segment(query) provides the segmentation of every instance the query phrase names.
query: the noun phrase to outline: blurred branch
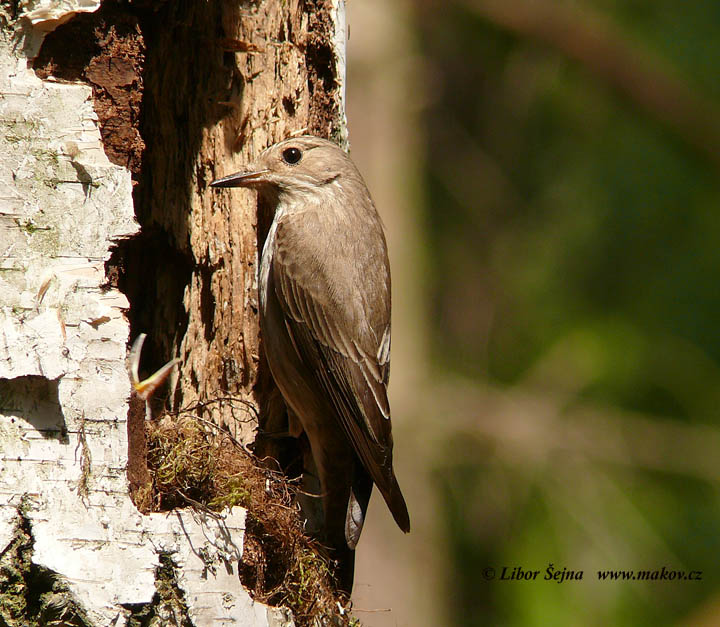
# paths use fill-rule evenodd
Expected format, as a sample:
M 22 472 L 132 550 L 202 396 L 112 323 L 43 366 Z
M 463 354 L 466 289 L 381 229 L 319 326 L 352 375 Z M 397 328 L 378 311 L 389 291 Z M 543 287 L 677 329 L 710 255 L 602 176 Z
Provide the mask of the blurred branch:
M 720 111 L 716 105 L 700 96 L 682 79 L 668 69 L 669 62 L 652 55 L 645 49 L 621 33 L 615 26 L 586 6 L 581 9 L 551 0 L 459 0 L 469 10 L 481 15 L 500 28 L 551 47 L 566 57 L 581 64 L 598 78 L 621 92 L 638 106 L 669 127 L 682 139 L 705 155 L 716 167 L 720 167 Z
M 535 392 L 525 385 L 505 390 L 456 382 L 437 385 L 432 396 L 432 406 L 436 415 L 445 414 L 464 418 L 463 424 L 455 424 L 453 431 L 490 440 L 496 456 L 514 465 L 544 466 L 552 460 L 586 458 L 591 461 L 688 476 L 711 482 L 720 481 L 720 429 L 705 425 L 693 424 L 611 408 L 602 408 L 578 401 L 568 407 L 568 397 L 563 392 L 554 396 L 547 388 Z M 446 432 L 427 435 L 429 441 L 436 443 L 447 436 Z M 442 431 L 447 426 L 437 425 Z

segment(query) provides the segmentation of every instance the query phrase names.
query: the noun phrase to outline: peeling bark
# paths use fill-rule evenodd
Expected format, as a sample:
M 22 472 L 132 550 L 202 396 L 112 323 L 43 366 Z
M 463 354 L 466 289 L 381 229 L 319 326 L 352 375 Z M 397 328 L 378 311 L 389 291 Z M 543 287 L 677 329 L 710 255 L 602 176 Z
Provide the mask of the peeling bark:
M 149 334 L 146 366 L 152 370 L 174 355 L 182 360 L 171 398 L 176 407 L 229 394 L 267 412 L 273 401 L 271 380 L 262 371 L 256 292 L 257 249 L 263 238 L 253 198 L 209 193 L 208 181 L 239 168 L 263 148 L 293 132 L 304 131 L 344 141 L 341 4 L 327 0 L 248 2 L 98 2 L 90 0 L 39 0 L 24 3 L 0 2 L 0 433 L 0 614 L 8 625 L 42 624 L 61 605 L 68 625 L 197 624 L 281 624 L 287 615 L 254 602 L 238 583 L 246 512 L 237 506 L 220 519 L 181 510 L 142 516 L 129 498 L 129 487 L 149 484 L 143 426 L 144 408 L 132 407 L 125 360 L 128 339 L 143 331 Z M 245 443 L 254 439 L 255 412 L 234 413 L 220 403 L 208 403 L 205 418 L 224 424 Z M 25 600 L 17 615 L 3 614 L 7 592 Z

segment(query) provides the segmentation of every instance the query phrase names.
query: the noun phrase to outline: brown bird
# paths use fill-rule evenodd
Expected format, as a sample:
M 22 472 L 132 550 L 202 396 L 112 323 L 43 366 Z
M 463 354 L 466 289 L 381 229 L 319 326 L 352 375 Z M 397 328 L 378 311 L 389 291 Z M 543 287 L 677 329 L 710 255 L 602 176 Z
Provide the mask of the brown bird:
M 390 364 L 390 270 L 382 223 L 361 175 L 346 153 L 333 143 L 317 137 L 305 136 L 282 141 L 265 150 L 247 170 L 211 182 L 214 187 L 249 187 L 261 190 L 273 203 L 276 211 L 263 248 L 259 274 L 260 320 L 270 371 L 292 414 L 296 415 L 307 435 L 320 480 L 324 515 L 324 538 L 339 563 L 340 587 L 349 594 L 352 587 L 355 548 L 360 536 L 373 484 L 378 487 L 399 527 L 406 533 L 410 528 L 408 511 L 392 467 L 393 444 L 387 388 Z

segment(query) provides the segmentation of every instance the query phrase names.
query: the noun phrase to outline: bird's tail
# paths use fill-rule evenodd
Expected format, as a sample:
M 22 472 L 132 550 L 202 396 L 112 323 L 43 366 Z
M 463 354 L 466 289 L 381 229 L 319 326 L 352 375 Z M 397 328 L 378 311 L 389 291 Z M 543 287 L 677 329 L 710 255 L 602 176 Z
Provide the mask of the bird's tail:
M 345 522 L 345 537 L 347 545 L 350 549 L 354 550 L 358 542 L 363 526 L 372 490 L 373 484 L 372 479 L 360 462 L 355 464 L 352 484 L 347 506 Z
M 409 513 L 401 489 L 393 472 L 390 483 L 387 487 L 382 487 L 378 486 L 389 509 L 396 523 L 403 532 L 408 533 L 410 530 L 410 524 Z
M 337 582 L 338 590 L 349 598 L 351 596 L 354 580 L 355 550 L 345 546 L 334 550 L 331 554 L 336 564 L 334 573 Z
M 394 473 L 391 469 L 389 479 L 386 474 L 382 481 L 376 483 L 396 523 L 403 532 L 408 533 L 410 529 L 409 513 L 401 490 Z M 361 530 L 373 483 L 371 478 L 362 467 L 362 474 L 367 484 L 360 485 L 357 479 L 357 471 L 350 497 L 347 513 L 347 521 L 350 521 L 352 513 L 357 512 L 356 520 L 357 532 L 356 542 Z M 348 532 L 348 527 L 346 522 L 346 535 L 348 539 L 348 545 L 354 548 L 355 544 L 351 544 Z M 354 501 L 353 497 L 358 497 L 359 493 L 363 495 L 364 499 L 358 498 Z M 358 491 L 358 487 L 363 488 Z
M 357 463 L 354 470 L 352 484 L 349 496 L 345 518 L 344 535 L 345 542 L 336 542 L 333 556 L 337 564 L 336 574 L 340 590 L 351 594 L 354 576 L 355 549 L 362 530 L 373 485 L 373 480 L 362 465 Z M 409 514 L 401 490 L 393 473 L 390 483 L 389 481 L 383 489 L 378 486 L 398 526 L 406 533 L 410 530 Z

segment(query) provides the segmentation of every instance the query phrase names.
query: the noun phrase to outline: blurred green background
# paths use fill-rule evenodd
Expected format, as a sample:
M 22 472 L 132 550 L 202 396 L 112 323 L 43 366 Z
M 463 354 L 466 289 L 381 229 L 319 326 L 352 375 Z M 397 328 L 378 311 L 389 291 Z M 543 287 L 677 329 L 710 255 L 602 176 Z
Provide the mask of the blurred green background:
M 393 397 L 398 472 L 417 525 L 404 549 L 387 548 L 401 541 L 383 517 L 371 541 L 355 594 L 360 619 L 367 625 L 713 625 L 720 624 L 720 287 L 720 3 L 707 1 L 625 0 L 461 0 L 394 3 L 350 1 L 348 111 L 353 155 L 365 175 L 388 227 L 394 282 Z M 597 570 L 702 570 L 701 581 L 598 582 Z M 558 583 L 541 580 L 548 565 L 583 571 L 583 580 Z M 409 565 L 380 584 L 377 565 L 389 551 Z M 503 566 L 542 571 L 535 582 L 498 581 Z M 363 605 L 394 610 L 362 613 Z M 495 568 L 497 577 L 488 581 L 487 567 Z

